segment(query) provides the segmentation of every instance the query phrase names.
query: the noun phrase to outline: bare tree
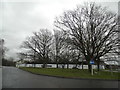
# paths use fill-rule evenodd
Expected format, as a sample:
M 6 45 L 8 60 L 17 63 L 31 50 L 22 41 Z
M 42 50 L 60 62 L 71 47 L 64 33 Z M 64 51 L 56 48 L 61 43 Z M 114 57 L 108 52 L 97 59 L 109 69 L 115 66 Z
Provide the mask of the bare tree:
M 51 39 L 52 41 L 52 34 L 49 30 L 45 29 L 40 29 L 40 31 L 38 32 L 34 32 L 32 37 L 31 35 L 26 41 L 25 40 L 22 46 L 23 47 L 30 50 L 28 51 L 31 53 L 31 57 L 32 56 L 34 61 L 36 61 L 36 58 L 38 61 L 38 59 L 42 61 L 43 63 L 43 67 L 44 69 L 47 63 L 50 59 L 49 56 L 50 58 L 50 54 L 52 42 Z
M 64 44 L 65 44 L 63 39 L 64 39 L 65 34 L 64 33 L 63 31 L 55 30 L 54 31 L 54 39 L 53 40 L 54 44 L 53 44 L 55 47 L 55 55 L 54 53 L 55 56 L 56 68 L 58 68 L 58 65 L 60 61 L 62 52 L 63 52 Z
M 67 62 L 71 62 L 75 64 L 76 64 L 75 68 L 77 68 L 77 65 L 80 64 L 81 61 L 82 63 L 81 62 L 82 65 L 82 69 L 83 67 L 83 63 L 84 58 L 80 51 L 78 47 L 75 47 L 77 46 L 72 43 L 71 42 L 71 37 L 70 39 L 71 35 L 70 37 L 69 32 L 63 32 L 65 33 L 64 42 L 65 43 L 64 46 L 64 51 L 65 55 L 64 55 L 68 61 Z M 68 57 L 66 57 L 67 54 Z M 68 63 L 67 64 L 68 67 Z
M 63 12 L 65 13 L 61 16 L 57 18 L 56 18 L 55 22 L 55 26 L 60 29 L 66 32 L 66 31 L 69 32 L 71 41 L 71 43 L 75 45 L 80 51 L 85 58 L 87 62 L 89 69 L 90 73 L 91 71 L 91 66 L 89 62 L 91 61 L 89 60 L 94 60 L 97 64 L 98 65 L 98 69 L 99 71 L 99 67 L 100 57 L 104 56 L 105 54 L 111 52 L 109 51 L 113 50 L 114 46 L 116 46 L 117 40 L 117 32 L 116 34 L 117 26 L 117 15 L 111 12 L 106 10 L 107 9 L 100 7 L 102 6 L 97 5 L 94 3 L 89 3 L 91 4 L 87 4 L 81 7 L 78 7 L 74 10 Z
M 69 34 L 66 33 L 60 30 L 54 30 L 54 39 L 55 53 L 55 61 L 58 69 L 58 63 L 62 63 L 64 69 L 65 64 L 67 64 L 67 68 L 69 68 L 69 63 L 73 56 L 73 50 L 71 49 L 73 46 L 67 42 L 69 38 Z
M 4 39 L 0 39 L 0 58 L 1 56 L 0 60 L 0 64 L 2 63 L 2 59 L 3 61 L 5 57 L 5 54 L 8 50 L 8 48 L 4 45 L 5 43 Z
M 3 49 L 4 40 L 2 39 L 0 39 L 0 65 L 2 66 L 3 53 L 4 52 Z
M 23 60 L 28 56 L 24 53 L 17 53 L 18 56 L 20 60 Z

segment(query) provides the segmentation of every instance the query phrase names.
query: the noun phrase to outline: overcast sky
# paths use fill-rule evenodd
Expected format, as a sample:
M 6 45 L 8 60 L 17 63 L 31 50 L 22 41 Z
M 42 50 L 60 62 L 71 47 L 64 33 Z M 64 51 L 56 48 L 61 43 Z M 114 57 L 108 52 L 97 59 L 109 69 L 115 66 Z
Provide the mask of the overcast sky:
M 25 39 L 26 37 L 32 35 L 32 32 L 35 31 L 39 31 L 40 28 L 46 28 L 52 30 L 53 30 L 54 26 L 53 27 L 53 22 L 55 19 L 55 17 L 61 15 L 64 10 L 74 9 L 76 6 L 77 5 L 82 5 L 83 3 L 83 1 L 86 1 L 87 3 L 87 0 L 4 0 L 0 0 L 0 38 L 6 39 L 5 40 L 5 45 L 9 50 L 6 54 L 7 57 L 15 57 L 16 59 L 16 53 L 19 52 L 20 52 L 20 48 L 19 48 L 22 43 Z M 107 6 L 109 9 L 110 10 L 116 13 L 118 12 L 118 0 L 98 0 L 97 4 L 98 3 L 104 6 Z M 90 1 L 95 1 L 93 0 L 88 0 Z

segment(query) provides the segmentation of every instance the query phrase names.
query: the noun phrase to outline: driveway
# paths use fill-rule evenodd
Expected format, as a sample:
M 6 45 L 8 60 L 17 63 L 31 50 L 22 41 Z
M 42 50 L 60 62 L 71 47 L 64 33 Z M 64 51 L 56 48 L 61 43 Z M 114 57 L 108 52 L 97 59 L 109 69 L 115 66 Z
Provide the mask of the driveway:
M 14 67 L 3 67 L 3 88 L 118 88 L 118 81 L 114 81 L 102 80 L 90 80 L 84 79 L 86 80 L 80 79 L 82 80 L 78 79 L 71 79 L 63 78 L 51 77 L 38 75 L 32 74 L 28 72 L 24 71 Z

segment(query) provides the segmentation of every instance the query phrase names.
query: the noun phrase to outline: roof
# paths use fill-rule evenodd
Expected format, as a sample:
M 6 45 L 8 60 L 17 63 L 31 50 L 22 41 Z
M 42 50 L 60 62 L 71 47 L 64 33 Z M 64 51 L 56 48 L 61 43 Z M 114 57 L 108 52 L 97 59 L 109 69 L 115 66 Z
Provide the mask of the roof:
M 105 61 L 105 64 L 110 65 L 119 65 L 118 61 L 119 62 L 120 61 L 110 60 L 109 61 Z

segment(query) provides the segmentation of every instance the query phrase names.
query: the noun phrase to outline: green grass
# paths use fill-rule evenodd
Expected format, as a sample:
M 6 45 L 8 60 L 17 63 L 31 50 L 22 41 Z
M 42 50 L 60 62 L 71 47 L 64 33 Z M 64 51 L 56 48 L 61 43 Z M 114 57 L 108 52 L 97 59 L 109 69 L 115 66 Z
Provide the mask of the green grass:
M 95 74 L 94 72 L 94 75 L 92 75 L 87 71 L 89 70 L 85 70 L 73 69 L 63 69 L 57 68 L 59 69 L 55 68 L 39 68 L 25 67 L 21 67 L 20 69 L 31 72 L 37 74 L 42 74 L 56 76 L 68 77 L 72 77 L 73 79 L 73 77 L 78 78 L 85 78 L 100 79 L 113 79 L 118 80 L 119 79 L 120 81 L 120 77 L 117 76 L 120 76 L 120 71 L 119 73 L 117 72 L 113 72 L 111 75 L 111 72 L 104 71 L 100 71 L 97 73 Z

